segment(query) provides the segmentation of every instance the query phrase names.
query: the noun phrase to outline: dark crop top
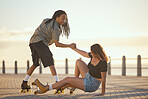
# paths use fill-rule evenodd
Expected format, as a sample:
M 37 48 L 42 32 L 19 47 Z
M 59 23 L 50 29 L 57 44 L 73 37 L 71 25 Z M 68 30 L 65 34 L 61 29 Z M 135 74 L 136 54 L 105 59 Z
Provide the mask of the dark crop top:
M 90 62 L 88 63 L 88 67 L 90 75 L 96 78 L 101 78 L 101 72 L 107 72 L 107 62 L 102 60 L 100 60 L 100 62 L 95 66 L 91 64 L 92 57 L 91 53 L 88 53 L 91 58 Z

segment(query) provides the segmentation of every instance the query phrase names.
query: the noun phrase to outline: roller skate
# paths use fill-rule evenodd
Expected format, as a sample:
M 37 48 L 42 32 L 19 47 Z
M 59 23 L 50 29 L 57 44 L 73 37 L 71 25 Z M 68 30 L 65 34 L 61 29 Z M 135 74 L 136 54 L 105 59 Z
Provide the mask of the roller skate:
M 73 93 L 75 90 L 75 88 L 71 87 L 63 87 L 61 88 L 56 90 L 54 94 L 64 94 L 64 90 L 67 89 L 71 90 L 70 91 L 69 94 L 73 94 Z
M 44 93 L 48 91 L 49 91 L 49 85 L 47 84 L 46 86 L 41 83 L 37 78 L 33 83 L 32 81 L 32 85 L 36 85 L 39 89 L 40 90 L 37 89 L 34 93 L 35 95 Z
M 62 87 L 64 88 L 56 89 L 57 90 L 53 93 L 56 94 L 64 94 L 64 89 L 66 88 Z M 58 82 L 57 80 L 56 82 Z
M 61 87 L 63 88 L 58 89 L 53 93 L 55 94 L 64 94 L 64 89 L 66 88 Z
M 31 87 L 26 83 L 28 82 L 23 80 L 23 83 L 22 83 L 20 92 L 23 93 L 31 92 Z

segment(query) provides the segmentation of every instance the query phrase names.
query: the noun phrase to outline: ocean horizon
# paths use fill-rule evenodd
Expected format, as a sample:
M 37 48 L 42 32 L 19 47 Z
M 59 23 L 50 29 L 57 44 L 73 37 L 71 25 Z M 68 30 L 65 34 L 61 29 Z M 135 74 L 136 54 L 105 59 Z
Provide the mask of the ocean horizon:
M 129 76 L 137 76 L 137 64 L 136 62 L 134 63 L 126 63 L 126 75 Z M 111 75 L 122 75 L 122 62 L 118 63 L 120 62 L 116 63 L 112 61 L 111 64 Z M 65 62 L 63 59 L 63 62 L 55 62 L 55 67 L 57 71 L 58 74 L 65 74 Z M 75 61 L 72 61 L 68 62 L 68 74 L 74 74 L 75 66 Z M 142 76 L 148 76 L 148 63 L 143 63 L 141 64 L 142 66 Z M 13 74 L 15 73 L 14 68 L 14 66 L 9 66 L 5 65 L 5 73 L 8 74 Z M 18 64 L 17 68 L 18 66 L 18 74 L 21 73 L 26 73 L 27 71 L 27 65 L 25 66 L 19 66 Z M 50 69 L 48 67 L 46 68 L 45 69 L 41 63 L 42 69 L 42 74 L 51 74 Z M 34 74 L 39 74 L 39 65 L 34 72 Z M 2 63 L 0 66 L 0 74 L 2 74 Z M 87 63 L 90 61 L 84 61 Z

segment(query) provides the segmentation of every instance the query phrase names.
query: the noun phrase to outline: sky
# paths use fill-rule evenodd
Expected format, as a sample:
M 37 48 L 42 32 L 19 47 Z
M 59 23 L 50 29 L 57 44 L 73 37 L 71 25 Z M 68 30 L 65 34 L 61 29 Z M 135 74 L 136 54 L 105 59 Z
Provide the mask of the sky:
M 102 45 L 104 49 L 108 56 L 112 58 L 120 58 L 124 55 L 130 58 L 136 58 L 139 54 L 143 57 L 148 57 L 148 24 L 148 0 L 0 0 L 0 38 L 1 36 L 0 43 L 0 61 L 3 60 L 10 62 L 17 60 L 22 63 L 26 63 L 26 60 L 31 60 L 31 54 L 29 46 L 29 41 L 35 29 L 39 26 L 43 19 L 47 18 L 51 18 L 53 14 L 56 10 L 62 9 L 67 12 L 71 32 L 68 40 L 66 37 L 60 37 L 60 42 L 68 44 L 72 43 L 76 43 L 77 47 L 88 52 L 90 51 L 90 46 L 93 44 L 98 43 Z M 54 56 L 55 60 L 63 60 L 66 58 L 73 60 L 83 56 L 79 55 L 75 52 L 68 48 L 56 48 L 54 44 L 48 48 L 50 48 Z

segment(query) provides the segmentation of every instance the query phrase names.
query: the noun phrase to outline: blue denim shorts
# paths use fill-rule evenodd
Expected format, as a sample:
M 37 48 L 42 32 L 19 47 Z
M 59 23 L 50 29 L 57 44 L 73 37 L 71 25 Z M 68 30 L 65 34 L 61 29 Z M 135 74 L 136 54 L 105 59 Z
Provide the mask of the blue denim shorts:
M 88 71 L 85 75 L 85 77 L 83 81 L 84 85 L 84 92 L 92 92 L 96 91 L 99 87 L 101 83 L 100 81 L 90 75 Z

